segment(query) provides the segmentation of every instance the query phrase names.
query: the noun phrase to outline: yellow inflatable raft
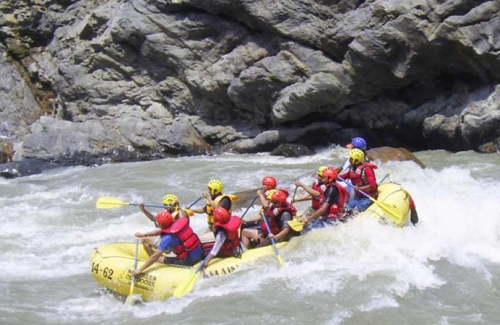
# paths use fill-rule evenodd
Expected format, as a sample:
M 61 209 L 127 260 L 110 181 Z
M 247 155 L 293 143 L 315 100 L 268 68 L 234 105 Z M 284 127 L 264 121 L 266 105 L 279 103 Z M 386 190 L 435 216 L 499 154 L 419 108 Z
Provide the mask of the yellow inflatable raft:
M 132 275 L 127 271 L 134 266 L 135 243 L 110 243 L 94 249 L 91 258 L 91 273 L 96 281 L 113 292 L 125 296 L 129 295 Z M 140 294 L 143 301 L 164 300 L 172 296 L 176 287 L 187 280 L 193 275 L 199 264 L 192 267 L 168 265 L 156 263 L 135 279 L 134 294 Z M 393 223 L 401 227 L 408 223 L 409 207 L 409 195 L 398 183 L 388 182 L 379 185 L 379 193 L 376 202 L 360 215 L 367 217 L 376 217 L 385 223 Z M 272 246 L 262 247 L 245 251 L 240 258 L 234 257 L 213 259 L 206 270 L 206 274 L 210 276 L 222 275 L 232 273 L 242 264 L 252 262 L 264 257 L 277 258 Z M 140 244 L 138 256 L 138 268 L 148 259 L 148 256 Z M 276 244 L 281 253 L 282 247 L 289 251 L 296 241 L 292 238 L 290 242 Z M 390 210 L 393 217 L 389 218 L 383 210 Z
M 135 243 L 125 243 L 111 243 L 95 248 L 91 256 L 91 273 L 97 282 L 113 292 L 125 296 L 129 295 L 132 275 L 127 271 L 134 266 Z M 140 294 L 143 301 L 164 300 L 172 296 L 175 289 L 178 285 L 188 279 L 193 275 L 199 264 L 192 267 L 170 265 L 155 263 L 135 279 L 134 294 Z M 243 263 L 248 263 L 264 257 L 277 258 L 272 246 L 265 247 L 248 250 L 242 253 L 241 258 L 234 257 L 213 259 L 204 272 L 209 276 L 214 276 L 232 273 Z M 138 268 L 148 259 L 148 255 L 139 244 L 138 263 Z M 278 249 L 292 245 L 293 238 L 289 243 L 284 242 L 277 244 Z
M 374 216 L 379 218 L 383 223 L 393 223 L 397 226 L 401 227 L 408 224 L 409 212 L 409 195 L 407 191 L 402 188 L 399 184 L 392 182 L 386 182 L 388 183 L 383 183 L 378 186 L 378 191 L 379 193 L 375 203 L 372 204 L 366 211 L 361 214 L 364 216 Z M 387 215 L 387 208 L 395 214 L 394 219 Z

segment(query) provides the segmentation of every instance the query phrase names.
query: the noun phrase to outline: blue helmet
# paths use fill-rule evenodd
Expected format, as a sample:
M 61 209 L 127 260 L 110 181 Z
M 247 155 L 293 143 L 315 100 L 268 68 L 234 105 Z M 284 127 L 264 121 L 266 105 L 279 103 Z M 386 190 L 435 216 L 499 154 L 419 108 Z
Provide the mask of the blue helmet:
M 356 137 L 352 139 L 351 144 L 352 144 L 354 148 L 358 148 L 362 150 L 366 150 L 367 146 L 366 141 L 362 138 L 360 137 Z

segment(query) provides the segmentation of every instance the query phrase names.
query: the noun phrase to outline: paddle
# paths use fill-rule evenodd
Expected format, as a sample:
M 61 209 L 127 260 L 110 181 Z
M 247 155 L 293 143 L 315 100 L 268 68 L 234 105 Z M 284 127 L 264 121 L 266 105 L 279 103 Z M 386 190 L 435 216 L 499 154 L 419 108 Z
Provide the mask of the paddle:
M 109 197 L 101 197 L 97 200 L 96 204 L 96 208 L 101 209 L 111 209 L 122 206 L 139 206 L 139 204 L 135 203 L 130 203 L 121 201 L 115 198 Z M 151 207 L 164 208 L 169 206 L 162 205 L 148 204 L 144 204 L 145 207 Z
M 381 181 L 380 180 L 378 184 L 380 184 L 384 182 L 387 177 L 389 177 L 392 172 L 392 170 L 389 170 L 388 172 Z
M 295 231 L 298 232 L 302 231 L 303 227 L 304 227 L 304 223 L 299 221 L 296 219 L 292 219 L 287 222 L 290 227 Z
M 179 298 L 187 294 L 193 290 L 197 277 L 199 273 L 203 268 L 210 255 L 207 255 L 200 265 L 196 270 L 193 275 L 190 276 L 190 278 L 183 282 L 178 285 L 174 291 L 173 294 L 175 297 Z
M 394 223 L 399 226 L 403 224 L 403 216 L 401 216 L 398 210 L 393 206 L 387 203 L 378 201 L 363 191 L 362 190 L 358 190 L 361 194 L 368 198 L 373 202 L 379 207 L 380 207 L 385 214 L 390 218 L 391 218 Z M 339 180 L 345 183 L 349 186 L 353 188 L 356 188 L 351 183 L 346 181 L 342 177 L 338 176 Z
M 131 295 L 132 296 L 135 284 L 135 275 L 133 275 L 131 281 L 131 285 L 130 289 L 129 294 L 126 300 L 127 303 L 132 304 L 134 303 L 133 299 L 131 299 Z M 138 269 L 137 268 L 138 260 L 138 256 L 139 240 L 140 242 L 139 238 L 136 238 L 135 256 L 134 259 L 134 270 Z
M 278 261 L 281 266 L 285 264 L 284 263 L 281 257 L 275 242 L 274 238 L 270 238 L 271 242 L 273 246 L 278 259 Z M 266 216 L 262 213 L 261 214 L 263 220 L 264 220 L 267 230 L 270 232 L 271 227 L 270 229 Z
M 251 202 L 243 214 L 240 218 L 240 219 L 244 219 L 243 218 L 249 210 L 254 204 L 258 197 L 257 195 Z
M 201 195 L 199 198 L 198 198 L 187 207 L 186 209 L 189 209 L 193 206 L 203 198 Z

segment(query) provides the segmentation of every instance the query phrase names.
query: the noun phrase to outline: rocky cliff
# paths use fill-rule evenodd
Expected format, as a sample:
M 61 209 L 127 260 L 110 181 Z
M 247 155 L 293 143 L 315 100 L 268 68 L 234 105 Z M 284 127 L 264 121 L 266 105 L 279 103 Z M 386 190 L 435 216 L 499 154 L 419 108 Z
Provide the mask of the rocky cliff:
M 1 0 L 0 5 L 0 134 L 11 137 L 21 158 L 36 158 L 68 164 L 86 164 L 159 158 L 171 155 L 200 154 L 230 150 L 241 153 L 271 150 L 281 143 L 298 143 L 309 145 L 345 144 L 354 136 L 364 136 L 371 147 L 386 145 L 421 149 L 474 150 L 493 153 L 500 149 L 500 38 L 499 1 L 459 0 L 260 0 L 72 0 Z

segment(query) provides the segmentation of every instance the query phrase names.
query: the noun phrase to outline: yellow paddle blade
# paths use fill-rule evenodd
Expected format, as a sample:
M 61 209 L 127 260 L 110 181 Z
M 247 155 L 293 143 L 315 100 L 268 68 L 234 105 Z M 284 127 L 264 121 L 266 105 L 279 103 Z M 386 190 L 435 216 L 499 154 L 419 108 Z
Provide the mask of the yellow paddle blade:
M 124 202 L 112 197 L 101 197 L 97 200 L 96 204 L 96 208 L 101 209 L 110 209 L 115 208 L 121 206 L 130 205 L 130 203 Z
M 186 208 L 182 209 L 186 212 L 189 217 L 191 217 L 195 214 L 194 213 L 191 209 Z
M 187 294 L 193 290 L 196 280 L 198 273 L 199 272 L 195 272 L 190 278 L 183 282 L 178 285 L 175 289 L 173 293 L 175 297 L 179 298 Z
M 279 255 L 278 254 L 278 259 L 280 266 L 283 266 L 284 264 L 284 262 L 281 256 Z
M 378 201 L 370 197 L 371 200 L 380 207 L 383 212 L 393 221 L 396 225 L 401 226 L 403 225 L 404 218 L 401 214 L 397 208 L 387 203 Z
M 287 221 L 288 225 L 295 231 L 299 232 L 302 231 L 304 224 L 304 223 L 299 221 L 295 219 L 294 219 Z

